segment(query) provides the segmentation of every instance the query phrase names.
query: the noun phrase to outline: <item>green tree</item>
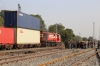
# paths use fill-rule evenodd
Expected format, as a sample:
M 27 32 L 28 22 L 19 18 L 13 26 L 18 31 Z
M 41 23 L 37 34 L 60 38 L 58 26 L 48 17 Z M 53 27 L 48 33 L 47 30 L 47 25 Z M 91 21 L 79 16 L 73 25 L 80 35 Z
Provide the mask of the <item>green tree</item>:
M 0 16 L 2 16 L 2 13 L 0 11 Z
M 4 10 L 1 10 L 0 16 L 4 18 Z
M 76 35 L 73 39 L 73 41 L 82 41 L 82 38 L 80 36 Z
M 68 28 L 69 29 L 66 29 L 64 30 L 65 34 L 65 41 L 66 39 L 69 40 L 73 39 L 74 36 L 75 38 L 74 32 L 73 34 L 73 30 Z
M 1 10 L 1 15 L 0 13 L 1 17 L 5 18 L 4 17 L 4 11 L 11 11 L 9 10 Z
M 51 32 L 56 32 L 56 27 L 54 25 L 50 25 L 48 28 L 48 31 Z
M 44 22 L 44 21 L 41 16 L 37 14 L 38 15 L 34 15 L 32 14 L 30 15 L 36 17 L 40 19 L 40 28 L 42 31 L 46 31 L 46 26 Z
M 89 41 L 93 41 L 93 37 L 90 36 L 88 39 Z
M 82 38 L 84 42 L 85 41 L 89 40 L 85 37 Z
M 11 11 L 9 10 L 1 10 L 0 15 L 0 26 L 4 26 L 4 11 Z
M 60 23 L 58 24 L 50 25 L 48 29 L 50 32 L 55 32 L 56 34 L 56 27 L 57 29 L 57 33 L 63 32 L 62 31 L 66 28 Z
M 4 25 L 4 21 L 2 17 L 0 17 L 0 26 L 3 26 Z
M 70 40 L 72 37 L 70 32 L 66 29 L 67 30 L 64 30 L 60 32 L 62 39 L 62 41 Z

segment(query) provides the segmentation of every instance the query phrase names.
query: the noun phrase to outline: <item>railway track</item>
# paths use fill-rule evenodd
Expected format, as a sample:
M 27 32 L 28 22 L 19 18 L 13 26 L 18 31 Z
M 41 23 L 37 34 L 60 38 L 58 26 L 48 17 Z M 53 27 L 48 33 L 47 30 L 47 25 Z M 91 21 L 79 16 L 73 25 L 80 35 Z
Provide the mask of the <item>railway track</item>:
M 44 51 L 37 53 L 26 54 L 21 56 L 14 56 L 6 58 L 1 58 L 0 61 L 0 65 L 2 65 L 6 64 L 20 61 L 29 59 L 39 57 L 48 55 L 57 53 L 66 52 L 66 50 L 58 51 L 60 50 L 51 50 L 49 51 Z M 49 54 L 49 52 L 50 52 L 50 53 Z
M 72 66 L 100 66 L 100 54 L 99 56 L 100 50 L 96 51 L 95 53 L 93 53 L 82 59 L 73 64 Z
M 80 59 L 77 59 L 78 58 L 82 59 L 82 58 L 88 54 L 89 56 L 90 52 L 93 53 L 92 51 L 96 51 L 93 49 L 89 49 L 91 50 L 83 51 L 73 54 L 69 55 L 59 58 L 52 60 L 51 61 L 40 64 L 37 66 L 60 66 L 60 65 L 64 66 L 62 65 L 67 66 L 73 66 L 71 65 Z M 82 54 L 84 56 L 81 58 Z M 76 60 L 74 60 L 75 58 L 76 57 Z M 67 60 L 66 61 L 66 59 L 67 59 Z M 62 61 L 62 62 L 61 63 L 61 61 Z M 60 63 L 57 63 L 58 62 Z
M 28 54 L 20 56 L 15 56 L 7 58 L 4 58 L 0 59 L 0 65 L 2 66 L 3 65 L 7 65 L 8 66 L 8 64 L 11 64 L 10 66 L 12 65 L 12 63 L 18 62 L 16 63 L 20 62 L 25 61 L 27 60 L 36 58 L 37 60 L 38 57 L 42 57 L 45 56 L 43 57 L 47 56 L 57 53 L 57 54 L 64 53 L 68 54 L 68 51 L 70 54 L 72 50 L 67 51 L 69 50 L 59 50 L 61 51 L 57 50 L 53 50 L 51 51 L 46 52 L 48 51 L 42 51 L 42 53 L 40 52 L 41 53 L 32 54 Z M 35 63 L 36 63 L 36 62 L 35 61 Z M 33 64 L 33 66 L 34 66 L 34 65 Z
M 22 49 L 10 50 L 0 51 L 0 56 L 4 56 L 7 55 L 11 56 L 17 54 L 18 55 L 22 53 L 23 54 L 29 53 L 33 53 L 39 51 L 49 50 L 54 49 L 61 49 L 63 47 L 48 47 L 44 48 L 34 48 Z
M 65 59 L 71 58 L 72 56 L 76 56 L 80 54 L 89 52 L 95 49 L 90 49 L 86 50 L 88 49 L 80 50 L 82 49 L 76 50 L 75 48 L 73 52 L 73 49 L 51 49 L 53 50 L 42 51 L 34 53 L 22 55 L 20 56 L 13 56 L 5 58 L 1 58 L 0 61 L 0 66 L 44 66 L 49 65 L 54 66 L 51 64 L 57 63 L 55 62 L 63 61 Z M 53 59 L 56 59 L 50 62 L 49 61 Z M 68 56 L 64 57 L 63 56 L 67 55 Z M 44 62 L 48 61 L 49 62 L 45 63 Z M 64 58 L 59 58 L 62 57 L 63 57 Z M 42 64 L 43 62 L 45 64 Z M 28 65 L 31 64 L 33 65 Z M 87 51 L 84 51 L 85 50 Z
M 97 51 L 81 59 L 72 65 L 73 66 L 78 66 L 78 65 L 83 63 L 85 61 L 97 54 L 99 52 L 100 52 L 100 51 L 99 51 Z

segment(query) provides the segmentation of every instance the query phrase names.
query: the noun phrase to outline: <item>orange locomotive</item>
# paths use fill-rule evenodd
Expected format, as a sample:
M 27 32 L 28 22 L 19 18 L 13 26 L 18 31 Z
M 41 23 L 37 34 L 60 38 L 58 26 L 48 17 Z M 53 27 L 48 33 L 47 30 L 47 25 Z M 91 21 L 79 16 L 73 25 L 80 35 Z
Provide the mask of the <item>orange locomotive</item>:
M 41 34 L 40 39 L 41 44 L 43 47 L 50 46 L 56 46 L 61 44 L 61 38 L 60 34 L 57 33 L 47 32 L 40 31 L 40 36 Z

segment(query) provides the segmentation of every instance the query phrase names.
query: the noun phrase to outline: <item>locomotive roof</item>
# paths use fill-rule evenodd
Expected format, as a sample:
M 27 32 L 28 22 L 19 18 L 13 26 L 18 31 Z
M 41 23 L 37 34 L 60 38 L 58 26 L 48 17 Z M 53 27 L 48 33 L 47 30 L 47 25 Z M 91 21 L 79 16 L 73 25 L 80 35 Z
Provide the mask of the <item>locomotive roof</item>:
M 57 34 L 59 33 L 49 32 L 44 32 L 43 30 L 43 33 L 50 33 Z

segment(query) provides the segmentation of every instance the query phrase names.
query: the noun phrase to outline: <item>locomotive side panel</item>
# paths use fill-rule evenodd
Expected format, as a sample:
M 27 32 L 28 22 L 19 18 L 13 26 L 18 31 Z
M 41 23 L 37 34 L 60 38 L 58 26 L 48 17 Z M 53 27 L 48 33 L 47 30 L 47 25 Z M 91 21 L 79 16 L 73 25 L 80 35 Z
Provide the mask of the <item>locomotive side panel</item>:
M 48 41 L 52 42 L 56 42 L 56 35 L 53 33 L 48 33 Z
M 39 44 L 40 42 L 40 31 L 27 29 L 21 28 L 17 28 L 17 44 Z
M 57 40 L 57 35 L 55 33 L 47 32 L 41 32 L 41 41 L 42 41 L 46 42 L 44 41 L 51 42 L 56 42 Z
M 3 44 L 14 44 L 14 28 L 8 28 L 0 27 L 0 43 Z

